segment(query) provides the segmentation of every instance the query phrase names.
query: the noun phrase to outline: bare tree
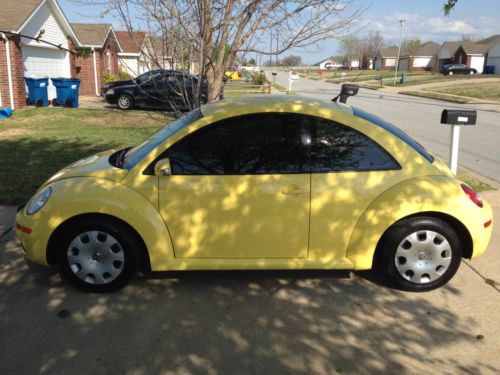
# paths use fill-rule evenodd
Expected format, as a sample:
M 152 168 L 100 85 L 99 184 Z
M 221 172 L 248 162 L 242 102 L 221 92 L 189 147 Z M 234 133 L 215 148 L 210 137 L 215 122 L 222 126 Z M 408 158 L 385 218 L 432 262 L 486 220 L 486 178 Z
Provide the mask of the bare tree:
M 160 67 L 165 66 L 165 59 L 169 58 L 172 66 L 178 66 L 178 55 L 188 55 L 189 63 L 200 77 L 206 77 L 208 83 L 208 101 L 217 100 L 223 89 L 223 79 L 226 69 L 234 64 L 237 54 L 253 52 L 274 56 L 290 49 L 314 45 L 323 40 L 342 36 L 364 9 L 354 4 L 355 0 L 342 1 L 338 0 L 250 0 L 246 1 L 221 0 L 104 0 L 108 12 L 114 13 L 128 30 L 143 29 L 162 42 L 156 49 L 152 60 Z M 273 48 L 269 49 L 269 40 L 271 32 L 279 36 L 279 40 Z M 79 0 L 90 2 L 97 0 Z
M 292 67 L 296 66 L 300 66 L 302 63 L 302 56 L 290 55 L 285 57 L 281 60 L 281 64 L 284 66 L 292 66 Z
M 381 33 L 377 30 L 378 31 L 371 31 L 366 39 L 360 42 L 360 47 L 361 53 L 366 56 L 374 57 L 379 50 L 384 47 L 384 39 Z
M 418 50 L 421 46 L 421 42 L 419 38 L 414 38 L 410 39 L 407 39 L 403 40 L 401 47 L 402 55 L 415 55 Z
M 340 45 L 339 52 L 344 53 L 344 61 L 346 61 L 350 69 L 351 66 L 351 61 L 355 60 L 359 60 L 361 56 L 362 43 L 360 39 L 354 34 L 350 34 L 340 39 Z

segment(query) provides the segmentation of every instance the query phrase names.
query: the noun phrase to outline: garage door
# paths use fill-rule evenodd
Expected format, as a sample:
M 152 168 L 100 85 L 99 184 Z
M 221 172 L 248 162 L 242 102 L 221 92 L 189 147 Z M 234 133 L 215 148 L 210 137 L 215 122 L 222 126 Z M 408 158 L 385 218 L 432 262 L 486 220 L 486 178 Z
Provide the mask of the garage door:
M 408 64 L 409 60 L 407 59 L 400 59 L 399 62 L 398 71 L 400 71 L 404 72 L 408 71 Z
M 65 59 L 68 52 L 54 49 L 26 46 L 22 46 L 22 52 L 25 77 L 41 78 L 46 77 L 52 78 L 63 77 L 69 78 L 70 74 L 69 59 Z M 56 92 L 54 87 L 49 82 L 48 95 L 50 100 L 56 97 Z

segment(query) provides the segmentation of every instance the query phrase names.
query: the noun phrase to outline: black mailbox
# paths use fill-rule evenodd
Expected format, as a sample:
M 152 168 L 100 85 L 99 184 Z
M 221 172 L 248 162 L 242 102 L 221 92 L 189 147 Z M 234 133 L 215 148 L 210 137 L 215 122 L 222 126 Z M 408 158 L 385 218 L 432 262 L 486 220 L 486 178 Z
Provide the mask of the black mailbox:
M 344 95 L 350 96 L 354 96 L 358 93 L 359 87 L 354 85 L 346 84 L 342 84 L 341 89 L 341 94 Z
M 359 87 L 354 85 L 347 84 L 343 84 L 342 83 L 340 95 L 331 100 L 336 102 L 338 98 L 341 103 L 346 103 L 348 97 L 350 96 L 354 96 L 358 93 Z
M 441 124 L 460 125 L 476 125 L 477 112 L 474 110 L 463 110 L 447 109 L 443 109 L 441 117 Z
M 276 72 L 272 72 L 272 75 L 275 76 L 278 74 Z

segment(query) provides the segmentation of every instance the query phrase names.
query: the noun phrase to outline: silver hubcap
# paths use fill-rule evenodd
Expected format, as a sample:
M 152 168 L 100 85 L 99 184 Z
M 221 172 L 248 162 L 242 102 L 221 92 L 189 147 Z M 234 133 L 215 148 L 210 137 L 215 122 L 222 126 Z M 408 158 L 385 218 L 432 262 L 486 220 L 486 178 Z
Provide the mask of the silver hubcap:
M 427 230 L 412 233 L 402 240 L 396 251 L 395 258 L 395 262 L 396 268 L 401 276 L 412 283 L 420 284 L 424 284 L 432 282 L 440 278 L 446 271 L 451 263 L 452 257 L 451 246 L 444 236 L 436 232 Z
M 111 282 L 117 278 L 123 270 L 124 266 L 124 253 L 122 248 L 118 241 L 110 234 L 100 231 L 88 231 L 82 233 L 75 237 L 68 247 L 67 254 L 68 263 L 71 270 L 78 278 L 89 284 L 106 284 Z
M 125 108 L 127 108 L 128 107 L 130 103 L 130 99 L 127 97 L 124 96 L 119 98 L 119 103 L 120 107 Z

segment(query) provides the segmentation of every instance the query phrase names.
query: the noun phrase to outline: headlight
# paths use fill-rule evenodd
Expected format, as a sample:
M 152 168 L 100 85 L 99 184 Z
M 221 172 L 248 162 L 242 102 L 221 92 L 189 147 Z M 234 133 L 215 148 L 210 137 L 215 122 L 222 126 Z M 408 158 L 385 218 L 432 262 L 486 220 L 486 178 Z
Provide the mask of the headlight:
M 106 91 L 106 95 L 109 95 L 107 94 L 112 95 L 114 94 L 114 89 L 110 89 Z
M 26 210 L 26 214 L 28 215 L 32 215 L 40 210 L 46 203 L 50 197 L 52 192 L 52 188 L 51 187 L 47 187 L 34 196 L 29 203 Z

